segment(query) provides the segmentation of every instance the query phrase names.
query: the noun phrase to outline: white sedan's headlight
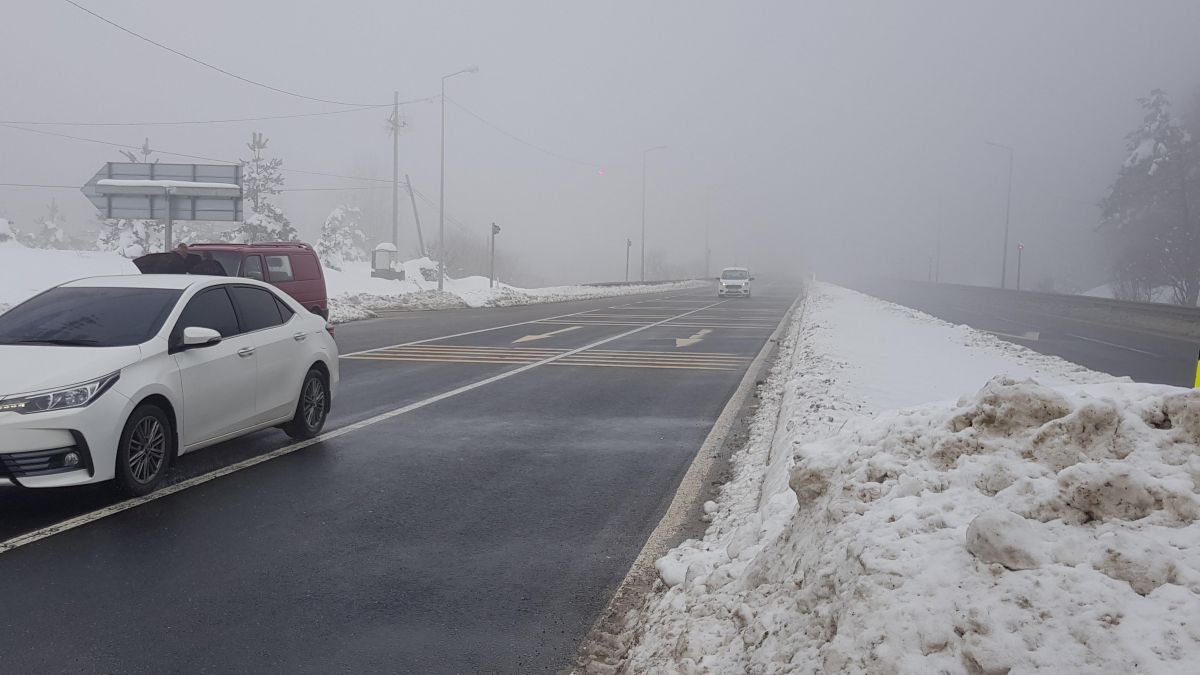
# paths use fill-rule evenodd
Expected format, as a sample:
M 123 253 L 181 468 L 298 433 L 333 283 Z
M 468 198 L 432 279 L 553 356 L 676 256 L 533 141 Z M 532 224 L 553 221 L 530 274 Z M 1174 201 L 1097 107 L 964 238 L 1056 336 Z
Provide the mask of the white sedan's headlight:
M 0 412 L 16 412 L 20 414 L 28 414 L 73 408 L 86 407 L 111 387 L 121 377 L 118 371 L 95 380 L 55 390 L 0 400 Z

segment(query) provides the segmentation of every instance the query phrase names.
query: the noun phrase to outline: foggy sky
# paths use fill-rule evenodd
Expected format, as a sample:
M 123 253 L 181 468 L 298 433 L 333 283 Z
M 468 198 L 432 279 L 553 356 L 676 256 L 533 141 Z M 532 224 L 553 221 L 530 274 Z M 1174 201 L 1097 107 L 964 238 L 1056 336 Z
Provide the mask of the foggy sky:
M 482 240 L 492 220 L 505 227 L 498 245 L 547 282 L 616 279 L 624 275 L 624 238 L 639 239 L 642 149 L 663 144 L 670 149 L 649 155 L 647 211 L 648 247 L 700 273 L 705 227 L 710 227 L 713 268 L 744 263 L 761 272 L 862 270 L 924 279 L 940 226 L 944 281 L 997 284 L 1008 157 L 986 139 L 1016 148 L 1011 243 L 1024 242 L 1026 286 L 1044 274 L 1099 283 L 1106 271 L 1089 264 L 1099 201 L 1123 159 L 1123 137 L 1141 120 L 1135 99 L 1160 86 L 1180 99 L 1198 83 L 1200 3 L 1187 0 L 1136 2 L 429 2 L 246 0 L 87 0 L 82 4 L 154 39 L 248 77 L 313 96 L 370 103 L 437 95 L 441 75 L 477 64 L 481 72 L 451 79 L 446 94 L 511 133 L 588 165 L 564 161 L 515 142 L 453 107 L 447 109 L 447 212 Z M 3 0 L 0 11 L 0 120 L 118 121 L 201 119 L 315 112 L 338 107 L 296 99 L 238 82 L 132 38 L 58 0 Z M 385 128 L 386 109 L 317 118 L 185 127 L 43 127 L 47 130 L 126 143 L 230 159 L 245 157 L 250 131 L 264 131 L 287 168 L 391 178 L 391 142 Z M 122 159 L 116 149 L 0 128 L 0 182 L 83 184 L 103 162 Z M 423 102 L 402 108 L 401 167 L 425 195 L 437 201 L 439 106 Z M 75 224 L 91 217 L 90 205 L 78 192 L 0 188 L 0 213 L 28 225 L 54 196 Z M 280 201 L 303 235 L 313 238 L 330 208 L 367 192 L 288 193 Z M 288 187 L 345 187 L 363 183 L 289 173 Z M 436 236 L 437 208 L 420 203 L 427 240 Z M 402 245 L 414 247 L 410 208 L 401 202 Z M 390 193 L 376 190 L 369 198 L 390 207 Z

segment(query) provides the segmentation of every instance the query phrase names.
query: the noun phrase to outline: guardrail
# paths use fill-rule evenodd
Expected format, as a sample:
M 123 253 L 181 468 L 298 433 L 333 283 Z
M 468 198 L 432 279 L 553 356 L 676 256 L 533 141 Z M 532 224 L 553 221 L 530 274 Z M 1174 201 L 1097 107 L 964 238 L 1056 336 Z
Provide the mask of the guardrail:
M 680 283 L 695 281 L 701 281 L 697 279 L 682 279 L 678 280 L 642 281 L 623 281 L 586 283 L 581 285 L 592 287 L 613 287 L 628 286 L 651 285 L 662 285 Z
M 1161 303 L 1139 302 L 1034 291 L 1023 291 L 956 284 L 889 279 L 846 284 L 853 288 L 863 288 L 882 283 L 892 286 L 904 286 L 921 289 L 924 294 L 939 294 L 943 297 L 957 296 L 958 298 L 990 303 L 1001 302 L 1017 308 L 1024 306 L 1043 311 L 1052 311 L 1066 317 L 1098 322 L 1117 327 L 1154 332 L 1187 339 L 1200 339 L 1200 308 Z

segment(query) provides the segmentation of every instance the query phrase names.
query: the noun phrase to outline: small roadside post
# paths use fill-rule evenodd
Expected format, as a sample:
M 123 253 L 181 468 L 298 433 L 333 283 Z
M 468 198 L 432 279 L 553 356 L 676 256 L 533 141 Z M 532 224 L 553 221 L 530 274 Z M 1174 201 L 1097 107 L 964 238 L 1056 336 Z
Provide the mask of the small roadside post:
M 157 220 L 164 224 L 164 251 L 171 251 L 173 244 L 173 225 L 175 220 L 196 221 L 242 221 L 242 173 L 240 165 L 212 165 L 108 162 L 80 189 L 105 219 Z
M 497 235 L 501 232 L 501 228 L 494 221 L 491 225 L 490 248 L 489 288 L 493 288 L 495 283 L 495 240 Z
M 1200 356 L 1198 356 L 1196 373 L 1194 387 L 1196 388 L 1200 388 Z
M 1018 251 L 1017 258 L 1016 283 L 1016 290 L 1021 291 L 1021 267 L 1023 248 L 1024 248 L 1023 243 L 1018 243 L 1017 250 Z
M 630 251 L 633 243 L 631 238 L 627 238 L 626 243 L 625 270 L 625 281 L 628 282 L 629 281 L 630 259 Z

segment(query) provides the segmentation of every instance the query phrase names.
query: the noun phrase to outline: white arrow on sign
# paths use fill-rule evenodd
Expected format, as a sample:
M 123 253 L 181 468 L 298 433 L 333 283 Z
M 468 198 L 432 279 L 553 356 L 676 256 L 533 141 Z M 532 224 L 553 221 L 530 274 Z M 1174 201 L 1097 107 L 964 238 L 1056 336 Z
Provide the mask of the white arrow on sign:
M 689 338 L 676 338 L 676 347 L 679 348 L 691 346 L 700 342 L 713 331 L 710 329 L 702 329 Z
M 517 339 L 512 342 L 514 344 L 538 340 L 544 339 L 549 337 L 581 328 L 581 326 L 576 325 L 553 331 L 544 334 L 532 335 L 528 335 Z

